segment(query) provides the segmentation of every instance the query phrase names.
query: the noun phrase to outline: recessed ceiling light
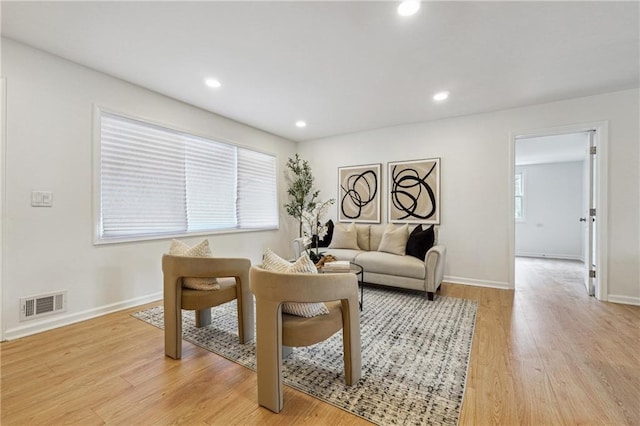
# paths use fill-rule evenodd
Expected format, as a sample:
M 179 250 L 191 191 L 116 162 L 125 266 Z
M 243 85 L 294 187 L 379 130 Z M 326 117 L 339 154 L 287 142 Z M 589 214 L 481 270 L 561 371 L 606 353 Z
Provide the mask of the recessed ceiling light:
M 420 0 L 403 0 L 397 9 L 397 13 L 401 16 L 411 16 L 415 14 L 420 8 Z
M 449 92 L 447 91 L 437 92 L 433 97 L 433 100 L 438 101 L 442 101 L 446 100 L 449 96 Z
M 218 80 L 210 78 L 205 80 L 205 84 L 209 87 L 213 88 L 217 88 L 221 87 L 221 83 Z
M 295 123 L 296 127 L 301 128 L 303 128 L 307 126 L 307 123 L 304 121 L 300 120 Z

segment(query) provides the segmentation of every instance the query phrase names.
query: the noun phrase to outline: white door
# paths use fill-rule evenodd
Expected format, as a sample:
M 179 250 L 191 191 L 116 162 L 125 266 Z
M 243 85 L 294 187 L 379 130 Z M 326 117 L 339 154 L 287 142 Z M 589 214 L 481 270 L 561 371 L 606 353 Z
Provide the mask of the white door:
M 584 222 L 585 228 L 585 283 L 589 296 L 595 296 L 597 284 L 596 259 L 595 251 L 596 245 L 596 232 L 597 220 L 595 184 L 596 180 L 596 166 L 595 168 L 597 151 L 596 144 L 596 131 L 589 131 L 589 147 L 585 161 L 585 165 L 588 172 L 587 178 L 588 182 L 586 194 L 587 208 L 580 220 Z

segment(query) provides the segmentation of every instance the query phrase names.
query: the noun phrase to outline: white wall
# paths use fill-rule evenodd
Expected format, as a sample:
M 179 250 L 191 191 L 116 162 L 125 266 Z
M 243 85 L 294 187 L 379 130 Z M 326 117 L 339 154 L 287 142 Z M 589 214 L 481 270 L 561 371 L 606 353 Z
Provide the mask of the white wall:
M 170 242 L 164 240 L 103 246 L 92 245 L 92 107 L 96 104 L 136 116 L 144 117 L 210 136 L 223 138 L 279 155 L 280 205 L 285 200 L 286 187 L 281 177 L 286 159 L 296 153 L 296 144 L 6 39 L 2 39 L 2 75 L 7 77 L 7 145 L 5 179 L 6 189 L 2 315 L 6 338 L 12 338 L 159 298 L 162 286 L 160 258 Z M 640 92 L 636 89 L 524 108 L 376 130 L 303 143 L 297 149 L 305 159 L 310 160 L 322 198 L 336 197 L 337 166 L 437 157 L 442 157 L 442 222 L 439 239 L 448 246 L 447 281 L 509 288 L 508 222 L 513 215 L 509 208 L 509 134 L 576 123 L 609 120 L 609 223 L 608 268 L 609 298 L 640 304 L 639 232 L 640 214 L 638 100 Z M 286 255 L 290 250 L 289 238 L 297 232 L 281 211 L 281 230 L 209 236 L 215 254 L 248 257 L 257 262 L 267 246 Z M 18 298 L 60 290 L 68 290 L 68 312 L 20 324 Z M 31 190 L 51 190 L 55 196 L 53 208 L 30 208 Z
M 609 121 L 608 182 L 608 284 L 609 298 L 640 304 L 639 263 L 639 190 L 639 90 L 635 89 L 490 113 L 394 127 L 327 138 L 300 144 L 299 151 L 303 158 L 309 159 L 324 197 L 337 197 L 337 166 L 375 163 L 437 157 L 441 158 L 442 184 L 440 241 L 447 245 L 446 281 L 503 287 L 510 287 L 509 222 L 514 219 L 509 203 L 514 191 L 510 183 L 510 153 L 511 136 L 531 131 L 589 122 Z M 383 194 L 386 188 L 386 169 L 383 178 Z M 383 209 L 383 222 L 386 222 L 386 203 Z M 456 102 L 454 93 L 449 102 Z
M 560 162 L 556 163 L 516 166 L 516 172 L 522 172 L 524 180 L 524 220 L 516 222 L 516 230 L 515 251 L 516 255 L 584 260 L 582 251 L 583 235 L 583 225 L 578 219 L 584 215 L 583 209 L 583 162 Z
M 166 240 L 98 246 L 93 246 L 92 191 L 92 113 L 94 104 L 136 116 L 150 119 L 207 136 L 222 138 L 278 155 L 279 197 L 284 201 L 286 186 L 282 179 L 285 161 L 296 152 L 295 143 L 188 105 L 7 39 L 2 39 L 2 75 L 7 78 L 7 100 L 6 235 L 4 296 L 2 310 L 6 338 L 13 338 L 161 297 L 162 286 L 161 255 L 167 251 L 170 241 Z M 286 214 L 282 210 L 280 231 L 251 232 L 208 236 L 215 255 L 250 257 L 256 263 L 265 247 L 269 247 L 285 255 L 289 254 L 290 228 Z M 67 313 L 19 323 L 19 298 L 59 290 L 68 290 Z M 53 191 L 53 208 L 30 208 L 31 190 Z M 194 237 L 185 241 L 195 243 L 205 237 Z

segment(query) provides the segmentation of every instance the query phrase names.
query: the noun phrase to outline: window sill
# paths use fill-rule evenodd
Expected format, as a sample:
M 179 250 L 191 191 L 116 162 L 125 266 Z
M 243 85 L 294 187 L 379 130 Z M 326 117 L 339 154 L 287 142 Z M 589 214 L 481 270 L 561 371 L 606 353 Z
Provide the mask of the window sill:
M 142 242 L 160 240 L 176 239 L 203 236 L 208 236 L 241 233 L 271 231 L 275 231 L 279 230 L 279 226 L 266 228 L 237 229 L 239 228 L 219 230 L 214 230 L 198 232 L 188 233 L 164 234 L 144 236 L 120 237 L 106 238 L 94 237 L 93 245 L 97 246 L 128 243 Z

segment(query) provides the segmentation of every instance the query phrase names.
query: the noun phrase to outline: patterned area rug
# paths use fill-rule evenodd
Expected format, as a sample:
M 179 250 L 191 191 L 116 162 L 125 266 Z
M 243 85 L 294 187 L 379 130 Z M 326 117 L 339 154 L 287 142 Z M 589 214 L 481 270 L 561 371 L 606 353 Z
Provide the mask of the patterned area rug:
M 293 354 L 283 361 L 283 380 L 285 384 L 377 424 L 414 424 L 457 425 L 463 397 L 478 302 L 441 296 L 430 301 L 421 293 L 366 287 L 364 291 L 364 310 L 361 314 L 362 380 L 352 388 L 345 384 L 343 378 L 342 335 L 338 333 L 325 341 L 309 347 L 295 348 Z M 183 339 L 255 371 L 255 341 L 241 346 L 237 339 L 237 319 L 235 301 L 212 309 L 212 325 L 199 329 L 194 326 L 194 312 L 183 311 Z M 163 308 L 159 306 L 132 315 L 159 328 L 163 328 Z

